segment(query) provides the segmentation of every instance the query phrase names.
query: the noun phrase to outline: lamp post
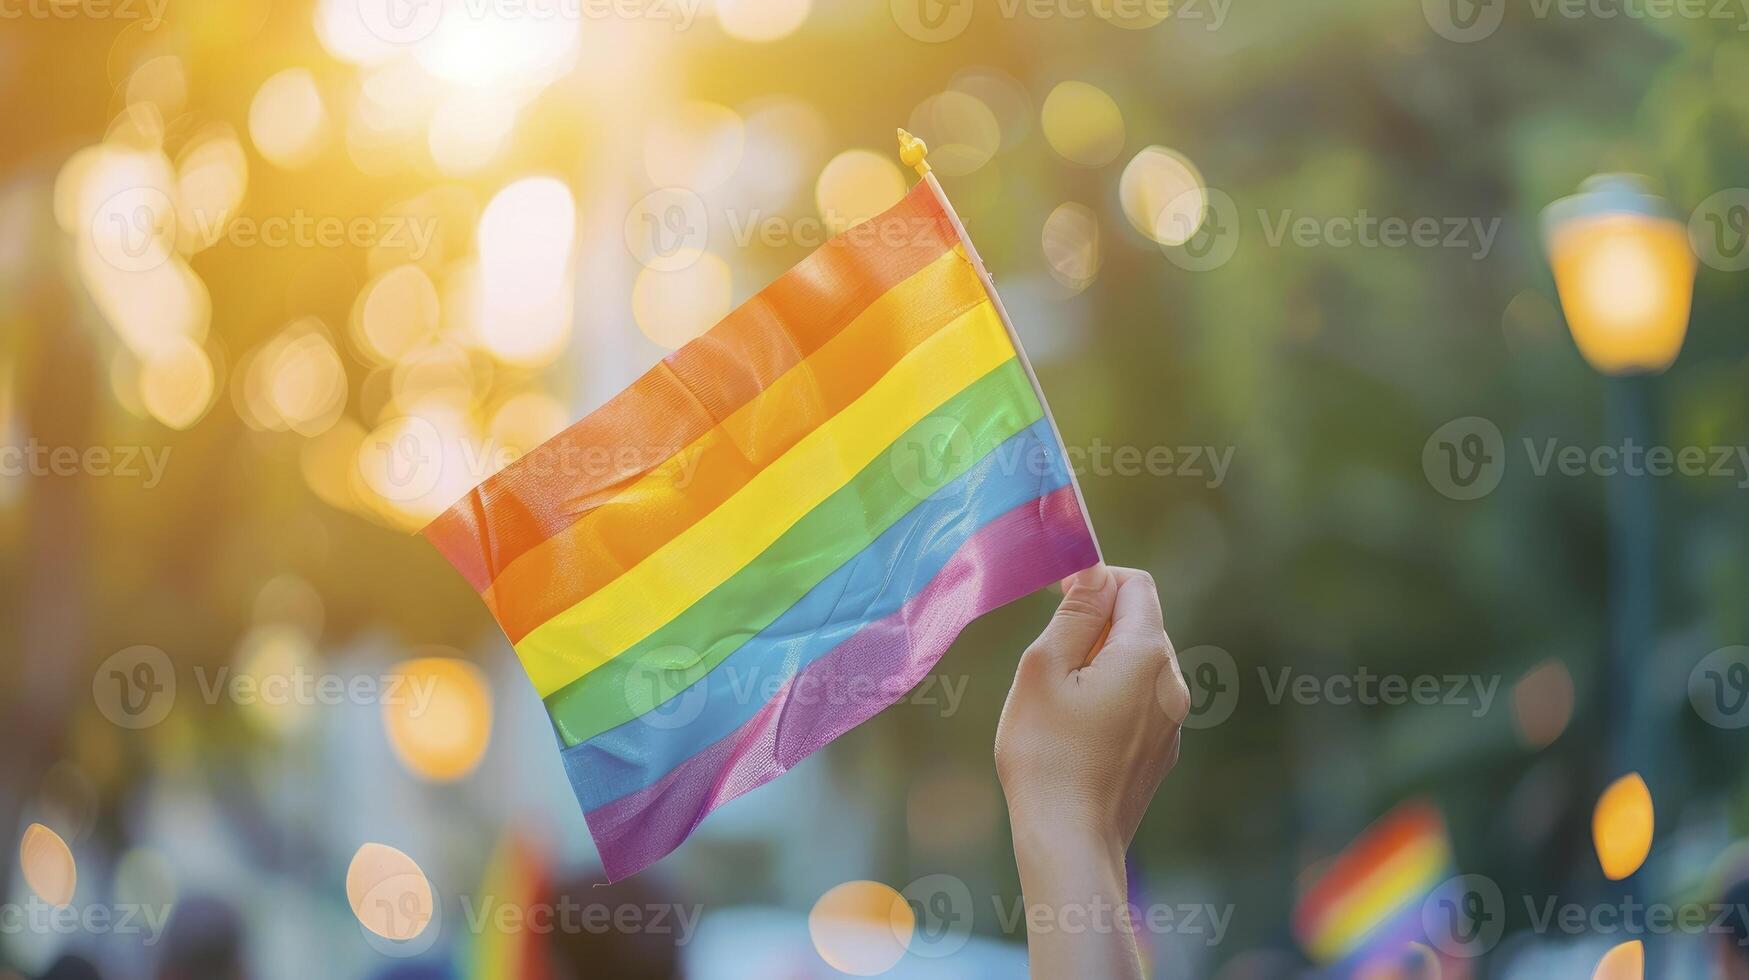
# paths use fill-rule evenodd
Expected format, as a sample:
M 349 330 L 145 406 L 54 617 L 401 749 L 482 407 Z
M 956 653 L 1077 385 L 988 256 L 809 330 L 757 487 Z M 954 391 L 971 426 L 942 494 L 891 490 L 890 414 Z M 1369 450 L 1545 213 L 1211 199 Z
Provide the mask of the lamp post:
M 1636 446 L 1643 455 L 1652 442 L 1651 382 L 1676 359 L 1688 330 L 1696 263 L 1684 226 L 1640 176 L 1606 173 L 1585 180 L 1578 194 L 1554 202 L 1542 212 L 1543 238 L 1566 320 L 1579 350 L 1592 367 L 1606 376 L 1606 412 L 1611 436 L 1625 451 Z M 1651 654 L 1656 641 L 1656 506 L 1651 477 L 1643 469 L 1637 473 L 1617 472 L 1608 478 L 1607 495 L 1609 546 L 1609 649 L 1602 691 L 1611 779 L 1628 771 L 1645 772 L 1656 759 L 1656 730 L 1646 717 L 1640 666 Z M 1631 877 L 1626 886 L 1638 891 Z

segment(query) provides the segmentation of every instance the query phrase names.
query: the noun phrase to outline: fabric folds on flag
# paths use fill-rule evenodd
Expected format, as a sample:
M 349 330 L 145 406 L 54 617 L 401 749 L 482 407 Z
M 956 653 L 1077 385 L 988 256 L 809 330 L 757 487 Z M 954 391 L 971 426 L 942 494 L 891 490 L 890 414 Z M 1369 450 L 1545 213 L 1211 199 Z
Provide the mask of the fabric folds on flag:
M 425 529 L 425 535 L 476 589 L 513 645 L 552 718 L 565 765 L 610 879 L 633 874 L 677 847 L 711 810 L 784 772 L 799 760 L 896 701 L 924 677 L 971 619 L 1096 562 L 1098 557 L 1063 451 L 1028 371 L 941 199 L 926 181 L 888 211 L 836 237 L 589 416 L 480 484 Z

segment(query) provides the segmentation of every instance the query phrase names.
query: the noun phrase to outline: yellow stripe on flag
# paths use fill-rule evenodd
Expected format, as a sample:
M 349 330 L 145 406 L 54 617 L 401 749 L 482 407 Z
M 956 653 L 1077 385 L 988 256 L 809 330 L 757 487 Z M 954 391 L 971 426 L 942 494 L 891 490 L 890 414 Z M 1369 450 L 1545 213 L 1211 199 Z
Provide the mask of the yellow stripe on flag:
M 645 638 L 734 575 L 932 411 L 968 385 L 1014 356 L 1014 349 L 992 305 L 985 300 L 915 348 L 866 393 L 747 482 L 737 494 L 621 576 L 529 633 L 514 647 L 542 698 L 583 676 Z

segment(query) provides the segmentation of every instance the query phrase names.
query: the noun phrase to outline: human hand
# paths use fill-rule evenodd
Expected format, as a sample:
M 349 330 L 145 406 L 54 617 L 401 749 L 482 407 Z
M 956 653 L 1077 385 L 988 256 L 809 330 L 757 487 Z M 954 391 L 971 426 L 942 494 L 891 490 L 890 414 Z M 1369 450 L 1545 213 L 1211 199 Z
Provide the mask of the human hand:
M 1052 621 L 1022 656 L 999 723 L 995 748 L 997 770 L 1017 834 L 1083 837 L 1119 854 L 1128 846 L 1155 790 L 1178 758 L 1180 723 L 1188 713 L 1189 693 L 1163 626 L 1159 599 L 1152 577 L 1143 571 L 1100 565 L 1065 580 L 1065 595 Z

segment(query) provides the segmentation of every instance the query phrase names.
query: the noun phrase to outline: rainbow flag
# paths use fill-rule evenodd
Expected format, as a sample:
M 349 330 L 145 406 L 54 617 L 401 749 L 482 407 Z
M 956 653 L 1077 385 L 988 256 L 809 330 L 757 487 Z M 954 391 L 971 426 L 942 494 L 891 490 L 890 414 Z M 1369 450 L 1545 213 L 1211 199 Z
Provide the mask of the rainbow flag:
M 1034 380 L 973 251 L 932 176 L 924 179 L 898 205 L 836 237 L 586 418 L 485 481 L 424 529 L 427 537 L 478 591 L 515 649 L 557 729 L 564 765 L 611 879 L 633 874 L 677 847 L 712 809 L 764 783 L 900 698 L 928 672 L 971 619 L 1097 562 L 1098 553 L 1061 446 Z
M 1416 800 L 1399 805 L 1368 828 L 1326 867 L 1301 895 L 1293 916 L 1293 931 L 1313 962 L 1332 967 L 1327 975 L 1345 977 L 1391 977 L 1411 944 L 1446 962 L 1430 944 L 1423 918 L 1426 905 L 1456 873 L 1445 822 L 1437 809 L 1427 802 Z
M 467 980 L 497 980 L 504 977 L 520 980 L 556 980 L 551 966 L 549 944 L 553 923 L 542 918 L 553 902 L 544 854 L 516 830 L 507 831 L 501 838 L 490 859 L 479 888 L 476 902 L 488 927 L 474 931 L 465 962 Z M 507 919 L 495 918 L 507 910 L 513 914 Z

